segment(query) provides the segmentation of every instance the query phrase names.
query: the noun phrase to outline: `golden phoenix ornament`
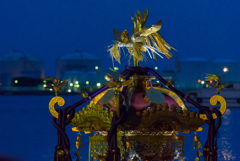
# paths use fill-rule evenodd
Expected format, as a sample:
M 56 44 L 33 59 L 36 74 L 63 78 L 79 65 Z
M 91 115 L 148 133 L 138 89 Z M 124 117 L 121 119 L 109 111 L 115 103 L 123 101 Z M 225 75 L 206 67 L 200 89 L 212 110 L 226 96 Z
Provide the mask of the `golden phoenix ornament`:
M 114 37 L 113 39 L 117 42 L 109 47 L 108 51 L 109 51 L 113 61 L 113 59 L 114 59 L 120 63 L 121 52 L 121 48 L 127 48 L 129 55 L 129 63 L 130 65 L 130 60 L 132 56 L 134 61 L 134 66 L 138 66 L 139 65 L 139 61 L 146 60 L 147 60 L 146 57 L 145 52 L 147 52 L 148 53 L 150 58 L 153 58 L 157 60 L 157 55 L 162 58 L 164 58 L 159 54 L 161 54 L 165 55 L 169 60 L 173 55 L 168 51 L 171 50 L 176 50 L 166 42 L 163 38 L 158 31 L 161 29 L 162 24 L 161 20 L 151 27 L 143 27 L 145 24 L 147 20 L 149 13 L 148 9 L 146 9 L 146 14 L 144 10 L 143 9 L 143 14 L 142 16 L 139 10 L 135 16 L 136 20 L 133 18 L 131 18 L 133 22 L 134 26 L 133 32 L 131 38 L 129 35 L 127 30 L 123 30 L 121 34 L 117 29 L 113 28 Z

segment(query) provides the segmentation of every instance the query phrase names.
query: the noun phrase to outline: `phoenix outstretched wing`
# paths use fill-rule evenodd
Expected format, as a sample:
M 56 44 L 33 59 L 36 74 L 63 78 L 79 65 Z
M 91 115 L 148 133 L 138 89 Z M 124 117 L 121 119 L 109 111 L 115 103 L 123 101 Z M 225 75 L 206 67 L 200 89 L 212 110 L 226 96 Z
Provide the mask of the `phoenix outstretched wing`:
M 59 79 L 51 77 L 48 78 L 40 77 L 43 81 L 50 81 L 48 80 L 55 82 Z
M 205 80 L 207 81 L 214 80 L 218 82 L 220 79 L 220 77 L 216 75 L 212 74 L 205 73 L 206 75 Z
M 60 88 L 64 86 L 68 80 L 64 80 L 64 81 L 60 83 L 57 87 Z
M 118 29 L 113 28 L 114 37 L 113 38 L 115 41 L 123 43 L 121 42 L 123 42 L 121 38 L 121 34 L 123 34 L 117 30 Z

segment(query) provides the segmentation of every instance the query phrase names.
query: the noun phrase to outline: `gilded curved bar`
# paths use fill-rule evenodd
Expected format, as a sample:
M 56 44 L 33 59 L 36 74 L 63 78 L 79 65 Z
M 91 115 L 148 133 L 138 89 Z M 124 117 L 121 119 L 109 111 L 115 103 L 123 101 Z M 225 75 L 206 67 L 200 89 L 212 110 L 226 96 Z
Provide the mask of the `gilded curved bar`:
M 177 103 L 182 109 L 183 110 L 189 110 L 187 108 L 179 96 L 170 90 L 165 88 L 155 87 L 147 87 L 147 89 L 152 88 L 156 89 L 162 92 L 162 93 L 167 95 L 174 99 Z
M 97 104 L 98 101 L 105 95 L 107 91 L 112 89 L 113 88 L 109 88 L 103 91 L 92 99 L 90 103 L 90 106 L 92 106 L 92 104 Z M 120 91 L 122 91 L 122 88 L 120 88 Z
M 59 106 L 64 106 L 65 102 L 65 100 L 61 97 L 58 96 L 54 97 L 50 100 L 49 105 L 49 110 L 52 115 L 56 118 L 60 117 L 59 116 L 59 114 L 55 109 L 55 105 L 57 102 Z
M 147 87 L 147 89 L 152 88 L 156 89 L 162 92 L 162 93 L 167 95 L 173 98 L 182 109 L 183 110 L 188 110 L 187 108 L 179 96 L 170 90 L 168 89 L 157 87 Z M 111 89 L 110 87 L 109 89 L 107 89 L 99 94 L 90 102 L 90 106 L 92 106 L 93 102 L 95 105 L 104 95 L 107 91 Z M 122 89 L 123 88 L 119 89 L 122 90 Z
M 220 111 L 222 115 L 225 113 L 227 106 L 226 100 L 221 96 L 219 95 L 215 95 L 211 97 L 210 100 L 210 104 L 214 106 L 218 103 L 216 102 L 219 102 L 221 106 L 220 107 L 219 111 Z M 203 120 L 208 120 L 206 114 L 200 114 L 200 118 L 205 119 Z M 212 114 L 213 119 L 216 119 L 217 117 L 215 113 Z

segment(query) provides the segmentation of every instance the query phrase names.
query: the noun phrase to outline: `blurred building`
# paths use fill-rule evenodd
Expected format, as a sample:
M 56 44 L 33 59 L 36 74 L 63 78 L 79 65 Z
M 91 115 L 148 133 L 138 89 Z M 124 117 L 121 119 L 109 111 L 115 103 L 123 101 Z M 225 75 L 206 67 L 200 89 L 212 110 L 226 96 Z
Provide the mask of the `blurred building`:
M 81 89 L 87 91 L 91 91 L 96 88 L 100 88 L 101 84 L 98 84 L 104 81 L 104 73 L 105 73 L 102 69 L 102 60 L 98 57 L 94 55 L 85 52 L 77 51 L 72 53 L 61 56 L 57 59 L 56 64 L 56 78 L 60 79 L 61 80 L 68 80 L 67 84 L 64 86 L 63 90 L 67 90 L 69 92 L 73 91 L 77 92 Z
M 203 59 L 197 58 L 190 58 L 186 59 L 183 59 L 178 61 L 177 70 L 175 78 L 176 79 L 175 84 L 176 84 L 176 88 L 184 90 L 200 89 L 207 86 L 206 85 L 205 79 L 206 73 L 213 74 L 217 75 L 221 77 L 223 82 L 240 82 L 240 75 L 238 74 L 240 69 L 240 62 L 233 60 L 217 60 L 211 61 Z
M 41 77 L 44 77 L 44 63 L 41 59 L 36 56 L 29 54 L 24 53 L 22 52 L 15 51 L 2 55 L 0 55 L 0 82 L 2 87 L 10 87 L 12 84 L 21 85 L 21 83 L 24 83 L 25 78 L 38 79 Z M 21 77 L 22 82 L 17 79 Z

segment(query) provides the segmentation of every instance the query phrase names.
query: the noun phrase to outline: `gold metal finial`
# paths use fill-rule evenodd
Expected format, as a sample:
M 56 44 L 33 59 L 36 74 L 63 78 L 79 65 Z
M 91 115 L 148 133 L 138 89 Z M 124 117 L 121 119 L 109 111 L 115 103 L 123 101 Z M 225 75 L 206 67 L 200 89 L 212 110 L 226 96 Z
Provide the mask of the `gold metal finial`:
M 115 95 L 115 110 L 117 114 L 118 117 L 120 117 L 119 103 L 121 95 L 120 93 L 121 89 L 121 86 L 126 86 L 130 85 L 133 81 L 134 80 L 130 80 L 122 81 L 121 83 L 121 79 L 123 79 L 118 75 L 120 74 L 116 74 L 117 72 L 117 71 L 110 68 L 110 70 L 116 73 L 114 73 L 115 77 L 111 82 L 103 82 L 102 84 L 109 87 L 116 87 L 112 89 L 115 91 L 113 92 L 112 92 L 110 97 L 108 96 L 111 100 Z
M 115 109 L 118 117 L 120 117 L 120 113 L 119 106 L 120 96 L 121 86 L 126 86 L 130 85 L 133 81 L 134 80 L 127 80 L 122 82 L 118 80 L 114 82 L 103 82 L 102 84 L 106 86 L 112 87 L 116 87 L 114 88 L 115 90 L 114 95 L 112 97 L 116 96 L 115 97 Z
M 225 113 L 227 106 L 226 100 L 221 96 L 219 95 L 220 93 L 219 91 L 223 88 L 227 87 L 229 84 L 227 83 L 221 84 L 221 77 L 217 76 L 218 75 L 210 74 L 206 73 L 206 75 L 205 80 L 207 81 L 214 80 L 217 82 L 214 84 L 209 84 L 213 87 L 217 89 L 217 95 L 212 96 L 210 99 L 210 104 L 214 106 L 219 102 L 221 106 L 220 107 L 219 111 L 220 111 L 222 115 Z M 207 115 L 205 114 L 200 114 L 199 116 L 201 119 L 208 120 Z M 216 119 L 217 117 L 217 116 L 214 112 L 212 115 L 213 119 Z
M 206 74 L 205 81 L 215 80 L 216 82 L 217 83 L 212 83 L 209 85 L 217 89 L 217 93 L 219 96 L 220 92 L 219 91 L 224 88 L 228 86 L 230 84 L 226 83 L 222 84 L 222 82 L 221 84 L 222 78 L 216 75 L 212 74 L 204 73 Z
M 65 80 L 60 83 L 60 80 L 56 78 L 51 77 L 47 78 L 39 77 L 44 81 L 53 81 L 54 84 L 51 86 L 44 87 L 47 89 L 54 89 L 56 97 L 58 94 L 58 92 L 59 88 L 63 87 L 66 83 L 68 80 Z
M 54 89 L 55 93 L 56 96 L 51 99 L 49 103 L 49 110 L 52 115 L 56 118 L 58 118 L 58 113 L 55 109 L 55 105 L 57 102 L 59 106 L 64 106 L 65 102 L 65 100 L 61 97 L 57 96 L 58 94 L 58 92 L 59 88 L 63 87 L 66 83 L 69 80 L 65 80 L 60 83 L 60 80 L 56 78 L 51 77 L 47 78 L 39 77 L 44 81 L 53 81 L 54 84 L 52 86 L 44 87 L 47 89 Z
M 221 105 L 219 110 L 222 115 L 225 113 L 227 106 L 226 100 L 221 96 L 219 95 L 215 95 L 211 97 L 210 100 L 210 104 L 214 106 L 219 102 L 220 104 Z M 206 114 L 200 114 L 199 116 L 201 119 L 208 120 L 208 119 Z M 217 117 L 217 116 L 214 112 L 212 115 L 213 119 L 216 119 Z

